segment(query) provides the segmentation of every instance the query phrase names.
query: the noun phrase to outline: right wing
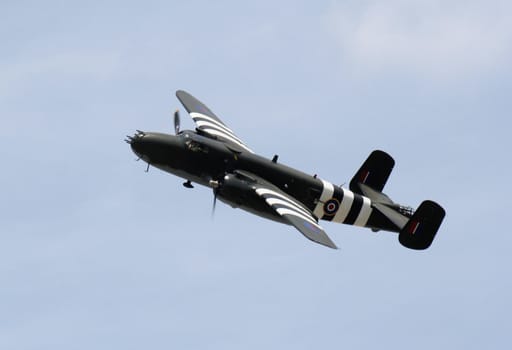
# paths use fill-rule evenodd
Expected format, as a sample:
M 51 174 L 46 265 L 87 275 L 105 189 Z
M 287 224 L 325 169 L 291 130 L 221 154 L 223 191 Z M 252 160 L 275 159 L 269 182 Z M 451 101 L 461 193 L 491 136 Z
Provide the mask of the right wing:
M 307 238 L 322 245 L 335 249 L 338 247 L 332 241 L 314 217 L 311 211 L 300 202 L 291 196 L 282 191 L 272 184 L 257 175 L 244 171 L 237 170 L 236 173 L 251 179 L 255 182 L 254 187 L 256 193 L 280 216 L 287 222 L 293 226 Z
M 307 238 L 315 242 L 334 249 L 337 249 L 337 247 L 328 236 L 321 226 L 316 221 L 310 211 L 282 192 L 280 193 L 274 190 L 261 186 L 255 190 L 259 196 L 265 199 L 266 203 L 280 215 L 284 219 L 299 231 Z

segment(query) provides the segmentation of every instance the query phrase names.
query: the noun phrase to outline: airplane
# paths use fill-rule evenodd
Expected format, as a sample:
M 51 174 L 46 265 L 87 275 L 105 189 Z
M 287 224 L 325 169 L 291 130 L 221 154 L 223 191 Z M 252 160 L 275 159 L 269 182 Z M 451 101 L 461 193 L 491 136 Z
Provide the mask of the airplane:
M 137 156 L 147 163 L 146 173 L 151 166 L 185 179 L 183 185 L 187 188 L 193 188 L 193 182 L 213 189 L 213 211 L 218 199 L 234 208 L 239 208 L 264 218 L 293 226 L 307 238 L 314 242 L 334 249 L 338 248 L 318 223 L 322 220 L 369 228 L 375 232 L 382 230 L 398 233 L 399 242 L 405 247 L 416 250 L 424 250 L 430 246 L 445 216 L 445 211 L 436 201 L 424 200 L 416 210 L 396 203 L 382 192 L 395 164 L 394 159 L 384 151 L 376 150 L 371 153 L 351 180 L 348 189 L 338 186 L 315 175 L 310 175 L 280 163 L 276 154 L 271 160 L 255 153 L 203 103 L 185 91 L 177 90 L 176 95 L 195 123 L 195 130 L 180 130 L 180 115 L 178 109 L 174 114 L 175 135 L 137 130 L 134 136 L 127 136 L 126 141 Z

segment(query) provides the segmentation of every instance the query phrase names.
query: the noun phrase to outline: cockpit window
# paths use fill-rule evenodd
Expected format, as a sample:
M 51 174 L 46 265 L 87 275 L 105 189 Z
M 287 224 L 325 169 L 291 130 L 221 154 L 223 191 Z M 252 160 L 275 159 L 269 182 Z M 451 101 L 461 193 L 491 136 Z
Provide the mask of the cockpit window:
M 192 140 L 188 139 L 185 142 L 186 147 L 191 151 L 196 152 L 208 153 L 209 149 L 204 145 Z

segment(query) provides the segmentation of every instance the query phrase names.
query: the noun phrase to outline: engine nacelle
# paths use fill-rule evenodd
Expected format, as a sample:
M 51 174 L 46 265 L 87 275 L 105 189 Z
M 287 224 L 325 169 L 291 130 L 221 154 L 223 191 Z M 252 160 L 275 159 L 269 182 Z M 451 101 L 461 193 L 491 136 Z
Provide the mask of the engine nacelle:
M 265 202 L 266 201 L 255 192 L 258 185 L 258 181 L 246 174 L 236 172 L 234 173 L 226 174 L 216 189 L 218 199 L 234 208 L 238 208 L 269 219 L 281 222 L 284 222 L 280 215 L 279 215 Z
M 217 194 L 218 198 L 236 208 L 243 207 L 249 201 L 261 201 L 262 199 L 256 194 L 255 189 L 256 181 L 240 174 L 236 173 L 237 174 L 226 174 L 217 189 Z

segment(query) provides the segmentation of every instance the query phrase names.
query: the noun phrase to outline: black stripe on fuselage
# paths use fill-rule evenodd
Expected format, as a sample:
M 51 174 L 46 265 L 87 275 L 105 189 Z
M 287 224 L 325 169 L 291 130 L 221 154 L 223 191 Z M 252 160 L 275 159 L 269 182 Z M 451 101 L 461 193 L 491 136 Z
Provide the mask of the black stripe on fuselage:
M 354 194 L 355 197 L 350 210 L 346 218 L 343 223 L 346 224 L 353 225 L 357 218 L 362 208 L 363 204 L 363 197 L 357 194 Z
M 343 200 L 344 193 L 342 189 L 340 187 L 336 186 L 334 186 L 334 189 L 333 198 L 337 200 L 339 204 L 338 209 L 339 211 Z M 331 221 L 333 220 L 337 212 L 337 211 L 331 215 L 328 215 L 324 214 L 322 218 L 322 220 Z

